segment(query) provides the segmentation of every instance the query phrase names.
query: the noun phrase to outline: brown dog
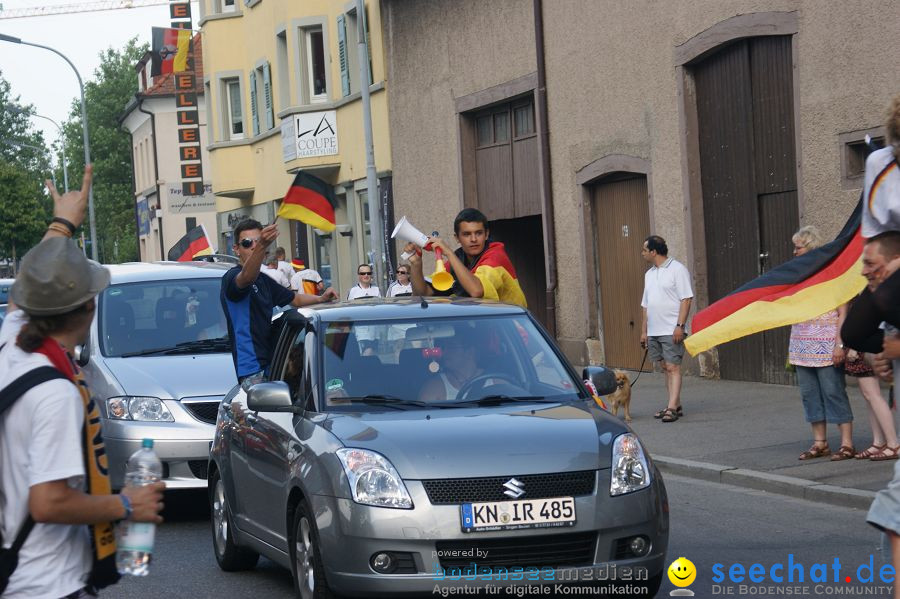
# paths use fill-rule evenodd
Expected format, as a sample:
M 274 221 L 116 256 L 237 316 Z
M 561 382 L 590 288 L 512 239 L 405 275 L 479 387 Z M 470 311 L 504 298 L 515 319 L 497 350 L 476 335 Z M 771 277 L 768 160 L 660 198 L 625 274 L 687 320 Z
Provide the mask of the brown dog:
M 618 415 L 619 406 L 623 406 L 624 412 L 624 421 L 631 422 L 630 408 L 631 394 L 631 383 L 627 373 L 621 370 L 615 369 L 614 372 L 617 384 L 617 390 L 606 397 L 614 415 Z

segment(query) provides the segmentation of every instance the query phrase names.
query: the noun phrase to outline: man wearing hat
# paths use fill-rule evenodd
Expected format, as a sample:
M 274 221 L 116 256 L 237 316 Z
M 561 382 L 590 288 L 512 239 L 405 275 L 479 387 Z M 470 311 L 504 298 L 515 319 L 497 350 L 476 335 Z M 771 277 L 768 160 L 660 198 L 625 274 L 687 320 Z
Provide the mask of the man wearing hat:
M 4 320 L 1 338 L 7 340 L 0 348 L 0 397 L 14 397 L 12 382 L 24 380 L 42 366 L 54 376 L 35 385 L 32 378 L 24 393 L 0 414 L 0 527 L 5 547 L 23 539 L 18 555 L 18 563 L 7 580 L 4 597 L 80 597 L 118 581 L 113 523 L 122 519 L 160 523 L 164 482 L 124 489 L 118 496 L 111 493 L 97 407 L 70 352 L 87 339 L 96 308 L 96 295 L 109 284 L 109 272 L 98 264 L 88 261 L 69 237 L 82 222 L 91 178 L 91 167 L 86 168 L 83 189 L 60 196 L 51 183 L 46 183 L 54 201 L 54 218 L 43 240 L 25 255 L 9 296 L 17 308 Z

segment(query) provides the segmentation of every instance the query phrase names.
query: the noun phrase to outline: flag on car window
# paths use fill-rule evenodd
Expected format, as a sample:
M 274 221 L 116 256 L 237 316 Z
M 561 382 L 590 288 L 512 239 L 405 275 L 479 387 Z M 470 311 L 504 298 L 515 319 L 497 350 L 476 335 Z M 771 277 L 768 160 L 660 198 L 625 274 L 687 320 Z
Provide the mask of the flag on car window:
M 175 29 L 152 27 L 152 55 L 151 76 L 155 77 L 162 74 L 183 72 L 187 69 L 188 57 L 191 47 L 192 30 L 184 29 Z
M 212 254 L 212 245 L 204 226 L 200 225 L 192 229 L 175 244 L 167 253 L 168 260 L 173 261 L 188 261 L 193 260 L 196 256 Z
M 729 341 L 759 332 L 812 319 L 847 302 L 861 292 L 867 282 L 861 273 L 861 257 L 864 244 L 860 229 L 862 205 L 861 199 L 835 240 L 793 259 L 763 274 L 695 314 L 691 324 L 692 334 L 685 339 L 685 348 L 693 355 Z
M 301 171 L 297 174 L 278 211 L 277 216 L 292 220 L 297 220 L 324 231 L 333 231 L 336 225 L 335 216 L 335 200 L 332 186 L 317 177 Z

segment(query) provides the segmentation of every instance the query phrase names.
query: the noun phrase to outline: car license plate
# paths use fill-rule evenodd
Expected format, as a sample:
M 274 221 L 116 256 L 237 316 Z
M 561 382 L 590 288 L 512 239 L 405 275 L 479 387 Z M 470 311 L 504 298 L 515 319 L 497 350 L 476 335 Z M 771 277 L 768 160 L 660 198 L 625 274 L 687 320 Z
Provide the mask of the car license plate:
M 461 505 L 462 532 L 466 532 L 573 526 L 576 520 L 574 497 L 557 497 L 553 498 L 497 502 L 465 503 Z

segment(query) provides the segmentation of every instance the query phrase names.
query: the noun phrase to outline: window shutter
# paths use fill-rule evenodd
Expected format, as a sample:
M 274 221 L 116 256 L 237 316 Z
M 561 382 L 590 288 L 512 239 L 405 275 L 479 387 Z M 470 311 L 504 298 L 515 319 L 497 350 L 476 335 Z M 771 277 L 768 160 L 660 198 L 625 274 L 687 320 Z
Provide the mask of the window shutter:
M 337 17 L 340 68 L 342 89 L 342 95 L 346 96 L 350 95 L 350 81 L 347 48 L 346 21 L 345 16 L 342 14 Z
M 257 84 L 256 71 L 252 70 L 249 75 L 250 81 L 251 111 L 252 131 L 254 136 L 259 135 L 258 103 L 257 102 Z
M 273 99 L 270 64 L 266 62 L 263 68 L 264 89 L 265 103 L 265 109 L 266 129 L 271 130 L 274 126 Z

